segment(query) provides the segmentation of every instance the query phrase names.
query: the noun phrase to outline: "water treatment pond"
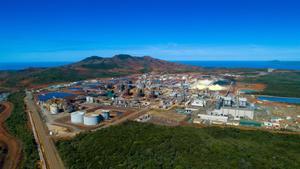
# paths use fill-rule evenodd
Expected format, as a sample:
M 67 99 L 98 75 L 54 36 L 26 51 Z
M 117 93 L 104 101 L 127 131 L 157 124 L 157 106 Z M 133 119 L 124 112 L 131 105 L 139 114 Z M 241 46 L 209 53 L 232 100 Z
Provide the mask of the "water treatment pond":
M 74 94 L 63 92 L 48 92 L 50 93 L 43 94 L 38 96 L 38 98 L 39 100 L 44 102 L 50 100 L 48 99 L 59 98 L 64 98 L 72 96 L 76 96 Z
M 300 104 L 300 98 L 283 97 L 279 97 L 267 96 L 260 96 L 259 95 L 258 100 L 263 101 L 279 102 L 285 103 L 296 104 Z

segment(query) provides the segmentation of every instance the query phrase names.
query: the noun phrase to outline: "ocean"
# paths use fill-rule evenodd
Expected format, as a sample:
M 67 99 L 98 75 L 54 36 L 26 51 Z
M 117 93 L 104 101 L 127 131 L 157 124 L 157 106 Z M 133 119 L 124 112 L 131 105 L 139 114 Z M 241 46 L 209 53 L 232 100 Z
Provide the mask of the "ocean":
M 300 70 L 300 61 L 176 61 L 174 62 L 188 65 L 199 66 L 207 68 L 246 68 L 265 69 L 270 68 L 277 69 L 296 70 Z
M 300 70 L 300 61 L 172 61 L 174 62 L 189 65 L 198 66 L 208 68 L 255 68 L 263 69 L 272 68 L 277 69 L 296 70 Z M 20 63 L 14 62 L 16 63 L 0 63 L 0 70 L 20 70 L 28 68 L 42 68 L 60 66 L 69 64 L 72 62 L 22 62 L 24 63 L 18 62 Z

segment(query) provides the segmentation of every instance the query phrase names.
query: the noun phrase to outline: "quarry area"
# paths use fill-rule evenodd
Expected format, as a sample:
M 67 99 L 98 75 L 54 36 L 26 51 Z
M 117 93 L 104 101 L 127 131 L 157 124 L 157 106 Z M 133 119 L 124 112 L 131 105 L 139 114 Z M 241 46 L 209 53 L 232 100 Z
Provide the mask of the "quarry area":
M 44 122 L 47 126 L 51 136 L 59 138 L 72 137 L 83 131 L 91 131 L 103 128 L 129 120 L 134 120 L 140 122 L 146 122 L 170 126 L 185 125 L 216 125 L 259 128 L 263 129 L 295 131 L 300 131 L 300 108 L 295 104 L 284 103 L 273 101 L 267 97 L 254 94 L 265 89 L 264 84 L 253 84 L 241 83 L 236 81 L 243 76 L 236 74 L 231 74 L 209 75 L 197 73 L 187 73 L 185 74 L 152 74 L 134 75 L 126 77 L 105 79 L 94 79 L 63 84 L 53 85 L 29 91 L 33 96 L 33 100 L 37 107 Z

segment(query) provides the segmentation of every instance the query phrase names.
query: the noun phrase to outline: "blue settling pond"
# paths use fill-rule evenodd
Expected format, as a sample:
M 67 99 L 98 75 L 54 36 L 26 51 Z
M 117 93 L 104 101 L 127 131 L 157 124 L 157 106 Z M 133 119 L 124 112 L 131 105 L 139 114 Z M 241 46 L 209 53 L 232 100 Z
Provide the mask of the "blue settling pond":
M 256 93 L 258 91 L 249 89 L 242 89 L 244 90 L 240 90 L 239 89 L 240 93 L 249 94 Z
M 76 96 L 74 94 L 62 92 L 51 92 L 41 95 L 38 96 L 39 101 L 43 101 L 44 102 L 50 100 L 48 99 L 59 98 L 64 98 L 72 96 Z
M 259 95 L 258 100 L 264 101 L 279 102 L 285 103 L 296 104 L 300 104 L 300 98 L 296 98 L 282 97 L 274 97 L 264 96 L 260 96 Z
M 78 88 L 74 87 L 72 88 L 68 88 L 69 90 L 74 91 L 81 91 L 82 89 L 83 88 Z

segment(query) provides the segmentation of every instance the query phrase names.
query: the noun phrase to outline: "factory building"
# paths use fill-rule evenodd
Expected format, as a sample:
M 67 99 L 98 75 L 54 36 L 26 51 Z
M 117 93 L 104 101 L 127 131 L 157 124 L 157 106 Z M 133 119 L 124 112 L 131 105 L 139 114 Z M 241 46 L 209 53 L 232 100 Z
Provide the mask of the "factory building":
M 235 119 L 233 120 L 248 119 L 253 119 L 254 117 L 254 111 L 249 109 L 236 108 L 226 107 L 222 107 L 222 108 L 218 110 L 218 109 L 213 110 L 215 111 L 210 112 L 210 115 L 221 116 L 231 116 Z
M 198 114 L 198 118 L 202 119 L 200 120 L 205 120 L 218 122 L 225 123 L 228 121 L 228 117 L 224 116 L 209 115 L 203 114 Z
M 206 100 L 202 99 L 195 99 L 191 104 L 192 106 L 201 107 L 205 107 L 206 105 Z
M 94 103 L 94 98 L 90 96 L 86 96 L 86 103 Z
M 58 104 L 54 103 L 50 105 L 49 108 L 51 114 L 58 114 L 59 110 Z
M 63 112 L 72 112 L 74 109 L 74 107 L 71 103 L 70 105 L 70 101 L 65 99 L 56 98 L 54 99 L 50 99 L 46 102 L 38 102 L 39 105 L 40 103 L 41 108 L 46 110 L 51 114 L 57 114 Z
M 230 97 L 224 97 L 224 106 L 232 106 L 233 102 L 233 99 Z
M 240 98 L 238 99 L 239 101 L 239 107 L 246 107 L 247 105 L 247 99 L 245 98 Z

